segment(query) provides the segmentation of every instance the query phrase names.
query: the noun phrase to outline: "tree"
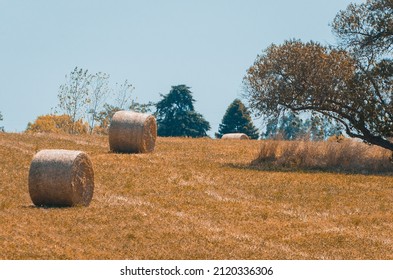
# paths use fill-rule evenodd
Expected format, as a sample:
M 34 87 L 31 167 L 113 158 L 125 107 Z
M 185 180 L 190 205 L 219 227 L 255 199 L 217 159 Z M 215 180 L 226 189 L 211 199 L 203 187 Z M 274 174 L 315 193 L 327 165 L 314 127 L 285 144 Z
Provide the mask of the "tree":
M 239 99 L 235 99 L 228 107 L 224 115 L 221 123 L 219 127 L 218 133 L 216 133 L 217 138 L 221 138 L 223 134 L 230 133 L 244 133 L 253 139 L 258 139 L 258 129 L 254 125 L 251 118 L 250 114 L 248 110 L 243 103 Z
M 333 31 L 340 40 L 341 45 L 359 56 L 364 56 L 373 59 L 384 54 L 391 52 L 393 48 L 393 0 L 367 0 L 367 3 L 357 4 L 350 4 L 344 11 L 340 11 L 336 16 L 332 24 Z
M 335 120 L 342 125 L 349 136 L 359 138 L 369 143 L 393 150 L 393 143 L 387 138 L 393 136 L 392 67 L 386 64 L 380 65 L 366 72 L 359 65 L 359 61 L 347 51 L 330 47 L 325 47 L 313 42 L 305 43 L 293 40 L 280 45 L 271 45 L 262 55 L 258 56 L 253 66 L 249 68 L 245 77 L 246 95 L 249 100 L 251 108 L 263 115 L 274 117 L 281 111 L 290 110 L 294 112 L 312 112 Z
M 303 137 L 305 137 L 307 129 L 306 128 L 301 118 L 292 112 L 287 112 L 289 113 L 282 116 L 284 117 L 280 118 L 278 130 L 282 136 L 284 140 L 294 140 L 299 139 Z
M 327 119 L 325 118 L 324 118 L 317 114 L 312 114 L 306 125 L 306 126 L 310 127 L 308 129 L 308 133 L 311 140 L 316 141 L 324 140 L 326 138 L 327 128 L 329 124 L 326 124 L 325 120 Z
M 2 126 L 0 126 L 0 132 L 4 132 L 4 127 Z M 3 121 L 3 117 L 0 111 L 0 121 Z
M 75 67 L 68 77 L 66 74 L 66 82 L 60 86 L 58 95 L 59 103 L 59 108 L 63 110 L 66 115 L 70 116 L 72 124 L 71 133 L 75 133 L 74 128 L 74 124 L 85 117 L 86 109 L 86 105 L 88 104 L 89 90 L 88 86 L 90 85 L 92 77 L 88 72 L 88 70 L 84 70 L 81 68 Z
M 287 140 L 306 139 L 304 140 L 318 141 L 325 140 L 334 135 L 338 136 L 341 135 L 341 127 L 334 121 L 332 121 L 325 117 L 317 114 L 305 115 L 301 117 L 291 111 L 284 111 L 281 115 L 275 118 L 268 118 L 266 125 L 265 132 L 260 135 L 264 139 L 272 139 L 277 138 Z
M 150 101 L 146 103 L 140 103 L 134 100 L 133 99 L 129 108 L 130 110 L 141 113 L 147 113 L 152 112 L 152 107 L 155 107 L 156 104 L 155 103 Z
M 132 105 L 133 100 L 131 95 L 133 90 L 135 89 L 133 85 L 126 80 L 121 84 L 120 85 L 116 83 L 116 90 L 115 95 L 116 95 L 115 99 L 115 103 L 114 107 L 121 108 L 119 109 L 124 110 L 131 107 Z
M 87 97 L 88 99 L 86 103 L 88 105 L 88 109 L 89 129 L 91 135 L 95 127 L 95 122 L 99 120 L 99 115 L 105 101 L 107 99 L 110 92 L 109 85 L 109 75 L 105 73 L 99 72 L 94 75 L 90 77 L 90 89 Z
M 261 138 L 266 139 L 279 138 L 285 140 L 294 140 L 306 137 L 310 124 L 310 120 L 303 121 L 300 117 L 293 113 L 294 112 L 288 111 L 290 112 L 283 112 L 279 117 L 275 118 L 271 118 L 267 120 L 266 126 L 265 133 L 262 133 Z
M 66 82 L 60 86 L 58 95 L 59 103 L 59 107 L 65 115 L 70 116 L 73 125 L 80 121 L 83 122 L 87 121 L 89 125 L 89 131 L 91 135 L 94 131 L 100 134 L 107 133 L 108 127 L 112 117 L 115 112 L 121 110 L 126 110 L 131 109 L 145 112 L 151 109 L 152 103 L 143 104 L 135 102 L 132 98 L 133 85 L 126 80 L 120 84 L 116 84 L 115 91 L 109 87 L 109 74 L 101 72 L 94 74 L 89 74 L 88 70 L 84 70 L 81 68 L 75 67 L 68 77 L 66 74 Z M 105 102 L 110 98 L 114 105 Z M 70 133 L 77 133 L 71 127 Z M 96 125 L 97 121 L 100 124 Z
M 210 124 L 205 120 L 201 114 L 197 113 L 194 109 L 193 101 L 195 102 L 189 87 L 185 85 L 172 86 L 170 92 L 166 95 L 161 95 L 162 99 L 156 105 L 156 115 L 158 127 L 158 135 L 163 136 L 179 136 L 200 137 L 207 136 L 207 132 L 210 128 Z
M 310 111 L 324 116 L 342 125 L 349 136 L 359 138 L 368 143 L 377 145 L 393 151 L 393 142 L 388 138 L 393 136 L 393 64 L 392 59 L 393 37 L 393 2 L 389 0 L 367 0 L 366 3 L 349 5 L 346 10 L 339 12 L 332 23 L 333 31 L 338 37 L 341 49 L 324 47 L 312 42 L 305 44 L 299 41 L 288 41 L 279 46 L 272 45 L 260 56 L 258 56 L 254 64 L 248 71 L 244 80 L 247 88 L 247 94 L 252 103 L 252 108 L 263 114 L 284 110 L 301 111 Z
M 97 114 L 97 119 L 98 125 L 96 125 L 94 129 L 95 133 L 100 134 L 108 134 L 109 128 L 113 115 L 118 111 L 122 110 L 121 108 L 105 103 L 102 110 Z

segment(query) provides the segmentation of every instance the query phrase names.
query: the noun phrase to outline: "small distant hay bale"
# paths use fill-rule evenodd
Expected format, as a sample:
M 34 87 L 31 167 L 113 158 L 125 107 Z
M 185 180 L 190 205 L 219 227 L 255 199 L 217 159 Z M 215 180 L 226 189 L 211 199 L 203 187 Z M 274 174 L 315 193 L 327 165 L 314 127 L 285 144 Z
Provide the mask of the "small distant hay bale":
M 92 199 L 94 188 L 94 173 L 92 164 L 87 154 L 81 151 L 61 150 L 41 150 L 34 156 L 30 166 L 28 182 L 30 196 L 33 202 L 37 206 L 60 207 L 81 206 L 88 206 Z
M 128 111 L 118 111 L 113 116 L 109 128 L 109 143 L 111 152 L 128 153 L 145 153 L 152 152 L 154 149 L 157 136 L 157 128 L 156 119 L 152 115 Z
M 221 139 L 234 140 L 248 140 L 249 138 L 246 134 L 242 133 L 227 133 L 229 134 L 224 134 Z

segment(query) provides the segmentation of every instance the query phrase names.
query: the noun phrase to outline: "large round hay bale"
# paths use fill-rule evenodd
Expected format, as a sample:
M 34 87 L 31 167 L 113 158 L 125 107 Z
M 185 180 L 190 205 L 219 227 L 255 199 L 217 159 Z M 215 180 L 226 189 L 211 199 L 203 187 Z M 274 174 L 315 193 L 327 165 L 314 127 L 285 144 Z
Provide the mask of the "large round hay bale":
M 37 206 L 61 207 L 74 206 L 88 206 L 92 199 L 94 188 L 94 173 L 91 161 L 86 153 L 80 151 L 62 150 L 41 150 L 34 156 L 30 166 L 28 183 L 30 196 L 33 202 Z
M 230 140 L 234 139 L 237 140 L 235 139 L 242 140 L 248 140 L 249 138 L 246 134 L 242 133 L 227 133 L 229 134 L 224 134 L 222 137 L 222 139 L 226 139 Z
M 118 111 L 113 115 L 109 129 L 109 140 L 110 150 L 114 152 L 125 153 L 143 153 L 152 152 L 154 149 L 157 136 L 157 127 L 155 118 L 151 115 L 129 111 Z

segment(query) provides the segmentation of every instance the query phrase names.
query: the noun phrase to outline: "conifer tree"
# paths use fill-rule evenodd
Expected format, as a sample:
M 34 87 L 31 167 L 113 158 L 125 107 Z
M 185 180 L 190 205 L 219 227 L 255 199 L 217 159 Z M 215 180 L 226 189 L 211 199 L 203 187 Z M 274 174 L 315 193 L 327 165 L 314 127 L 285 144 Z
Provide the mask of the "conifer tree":
M 243 103 L 239 99 L 235 99 L 229 106 L 226 111 L 222 120 L 222 122 L 219 126 L 219 130 L 216 134 L 216 138 L 221 138 L 223 134 L 230 133 L 244 133 L 252 139 L 258 139 L 258 129 L 254 125 L 251 118 L 250 114 L 248 110 Z

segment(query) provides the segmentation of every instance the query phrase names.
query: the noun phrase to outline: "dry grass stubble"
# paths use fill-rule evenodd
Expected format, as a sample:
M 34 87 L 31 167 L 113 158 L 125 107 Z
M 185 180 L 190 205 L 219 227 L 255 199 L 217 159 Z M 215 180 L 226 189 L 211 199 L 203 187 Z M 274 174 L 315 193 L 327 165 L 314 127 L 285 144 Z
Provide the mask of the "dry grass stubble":
M 150 154 L 111 154 L 105 137 L 75 136 L 66 137 L 16 134 L 0 134 L 0 235 L 0 259 L 393 259 L 392 219 L 393 178 L 389 176 L 269 171 L 250 169 L 248 164 L 259 153 L 261 141 L 228 141 L 201 139 L 158 138 L 155 151 Z M 36 150 L 45 148 L 83 150 L 90 155 L 95 171 L 95 194 L 89 207 L 67 208 L 37 208 L 32 205 L 27 189 L 27 177 L 30 161 Z

